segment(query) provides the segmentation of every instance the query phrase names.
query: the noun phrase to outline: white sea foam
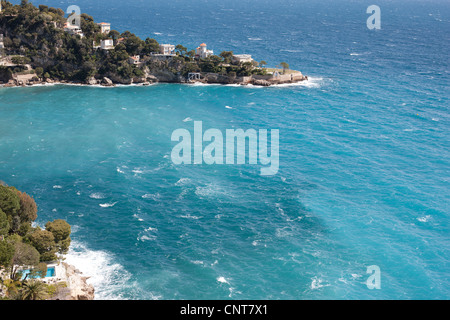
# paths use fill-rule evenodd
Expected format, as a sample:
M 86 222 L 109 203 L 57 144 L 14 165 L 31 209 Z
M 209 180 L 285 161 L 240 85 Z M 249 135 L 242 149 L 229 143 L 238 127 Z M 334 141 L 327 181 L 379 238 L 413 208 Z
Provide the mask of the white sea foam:
M 233 197 L 229 190 L 224 189 L 221 185 L 219 185 L 211 183 L 206 185 L 201 186 L 197 186 L 195 190 L 195 194 L 200 197 L 229 197 Z
M 321 85 L 324 79 L 323 78 L 309 77 L 308 80 L 293 83 L 289 83 L 273 85 L 273 87 L 302 87 L 313 88 L 317 88 L 321 87 Z
M 229 285 L 228 291 L 229 289 L 229 296 L 227 297 L 232 298 L 234 292 L 234 288 L 230 285 L 229 280 L 222 276 L 221 276 L 216 279 L 216 280 L 221 283 Z M 242 292 L 238 292 L 236 293 L 240 293 Z
M 80 229 L 81 228 L 77 225 L 71 225 L 71 234 L 73 234 L 79 231 Z
M 53 189 L 62 189 L 63 187 L 59 185 L 55 185 L 54 184 Z
M 228 282 L 225 277 L 221 276 L 222 277 L 218 277 L 217 280 L 218 282 L 228 284 Z
M 116 171 L 119 173 L 124 174 L 124 170 L 123 172 L 118 166 L 116 169 Z
M 189 214 L 187 215 L 183 215 L 179 216 L 182 218 L 189 219 L 197 220 L 201 219 L 201 217 L 195 216 Z
M 178 180 L 175 184 L 176 186 L 180 186 L 185 185 L 191 181 L 189 178 L 182 178 Z
M 141 242 L 149 241 L 153 241 L 156 240 L 156 236 L 152 235 L 151 236 L 149 235 L 142 235 L 138 237 L 137 240 Z
M 310 287 L 313 290 L 319 289 L 323 287 L 330 286 L 327 284 L 323 284 L 323 280 L 320 278 L 318 278 L 317 276 L 311 279 L 312 281 Z
M 226 84 L 223 86 L 232 87 L 243 87 L 243 85 L 239 84 Z
M 221 84 L 210 83 L 194 82 L 192 83 L 187 83 L 187 85 L 192 86 L 218 86 Z
M 295 53 L 299 53 L 303 51 L 296 49 L 298 50 L 288 49 L 283 49 L 279 51 L 284 52 Z
M 143 231 L 138 234 L 138 236 L 137 240 L 142 242 L 149 241 L 153 241 L 157 239 L 156 232 L 157 234 L 158 230 L 159 229 L 150 227 L 143 230 Z
M 146 194 L 141 197 L 144 199 L 151 199 L 156 201 L 157 200 L 162 196 L 158 193 L 154 194 Z
M 99 204 L 99 206 L 103 208 L 107 208 L 115 206 L 117 203 L 118 202 L 113 202 L 115 203 L 111 203 Z
M 104 194 L 100 193 L 93 193 L 89 195 L 90 198 L 95 199 L 105 199 L 105 198 Z
M 136 214 L 135 214 L 132 216 L 138 220 L 138 221 L 142 222 L 145 220 L 141 218 Z
M 417 218 L 418 221 L 421 222 L 425 223 L 430 221 L 431 217 L 432 216 L 428 215 L 426 216 L 425 216 Z
M 82 272 L 84 276 L 89 277 L 87 281 L 88 283 L 93 285 L 95 289 L 95 299 L 100 300 L 114 300 L 122 298 L 122 293 L 128 291 L 123 288 L 128 286 L 127 282 L 130 280 L 130 274 L 119 264 L 114 262 L 115 259 L 113 255 L 105 251 L 93 250 L 88 249 L 85 245 L 72 241 L 72 242 L 69 252 L 66 257 L 66 262 L 69 264 L 74 266 Z

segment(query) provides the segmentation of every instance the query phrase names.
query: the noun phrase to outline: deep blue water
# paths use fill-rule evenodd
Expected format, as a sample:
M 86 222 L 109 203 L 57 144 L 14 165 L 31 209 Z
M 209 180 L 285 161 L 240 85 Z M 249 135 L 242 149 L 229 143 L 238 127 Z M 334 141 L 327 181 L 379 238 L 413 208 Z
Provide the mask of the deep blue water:
M 38 224 L 61 217 L 73 225 L 73 247 L 68 259 L 88 275 L 96 287 L 98 299 L 446 299 L 450 298 L 449 230 L 449 98 L 450 6 L 447 1 L 377 1 L 382 11 L 382 30 L 368 30 L 366 9 L 373 2 L 357 1 L 189 1 L 43 1 L 39 3 L 65 8 L 70 4 L 77 4 L 98 21 L 108 21 L 119 31 L 129 30 L 142 37 L 154 37 L 161 43 L 183 44 L 191 49 L 205 41 L 217 54 L 224 50 L 247 53 L 274 66 L 283 60 L 312 78 L 305 85 L 267 88 L 218 86 L 159 85 L 148 87 L 103 88 L 64 86 L 0 89 L 0 179 L 34 196 L 39 206 Z M 181 127 L 193 131 L 193 121 L 203 121 L 204 128 L 280 129 L 280 172 L 274 177 L 261 177 L 258 166 L 175 166 L 170 160 L 172 131 Z M 381 290 L 367 289 L 367 266 L 381 267 Z

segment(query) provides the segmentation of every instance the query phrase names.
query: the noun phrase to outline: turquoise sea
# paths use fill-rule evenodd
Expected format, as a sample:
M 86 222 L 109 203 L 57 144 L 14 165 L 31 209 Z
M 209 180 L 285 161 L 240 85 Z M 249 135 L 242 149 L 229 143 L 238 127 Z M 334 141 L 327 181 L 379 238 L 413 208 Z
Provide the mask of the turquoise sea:
M 226 50 L 248 54 L 273 66 L 285 61 L 311 78 L 309 82 L 298 85 L 267 88 L 209 85 L 186 85 L 166 84 L 109 88 L 58 85 L 26 88 L 0 88 L 0 179 L 35 197 L 39 207 L 38 225 L 52 219 L 66 219 L 73 227 L 73 246 L 67 259 L 92 279 L 98 299 L 448 299 L 450 295 L 449 187 L 450 169 L 449 63 L 450 41 L 450 5 L 448 1 L 324 1 L 288 0 L 94 1 L 42 0 L 33 2 L 64 8 L 74 3 L 97 20 L 111 22 L 113 30 L 129 30 L 142 38 L 153 37 L 161 43 L 183 44 L 191 49 L 204 42 L 217 53 Z M 280 170 L 276 176 L 263 177 L 256 165 L 174 165 L 170 159 L 172 131 L 183 127 L 193 132 L 194 121 L 202 121 L 205 129 L 280 129 Z M 381 6 L 381 30 L 368 30 L 366 7 L 374 4 Z M 368 290 L 368 266 L 380 266 L 381 289 Z

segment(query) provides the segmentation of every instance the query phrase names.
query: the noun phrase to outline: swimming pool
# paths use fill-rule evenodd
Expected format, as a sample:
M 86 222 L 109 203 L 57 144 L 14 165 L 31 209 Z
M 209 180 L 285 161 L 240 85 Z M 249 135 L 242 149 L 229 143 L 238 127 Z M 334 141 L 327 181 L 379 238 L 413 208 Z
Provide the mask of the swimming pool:
M 53 277 L 56 275 L 55 267 L 49 267 L 47 270 L 46 276 L 45 276 L 46 278 Z M 23 270 L 22 273 L 22 280 L 25 279 L 26 276 L 30 274 L 31 271 L 29 269 L 27 270 Z M 30 276 L 27 277 L 30 278 Z

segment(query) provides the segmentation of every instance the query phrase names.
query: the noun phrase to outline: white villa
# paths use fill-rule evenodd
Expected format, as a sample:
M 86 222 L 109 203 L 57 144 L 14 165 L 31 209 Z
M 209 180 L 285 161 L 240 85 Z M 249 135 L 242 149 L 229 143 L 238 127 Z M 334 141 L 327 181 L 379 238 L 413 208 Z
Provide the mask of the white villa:
M 160 54 L 165 55 L 172 56 L 170 55 L 175 55 L 175 45 L 167 44 L 160 44 Z
M 250 62 L 250 63 L 254 61 L 252 58 L 252 56 L 247 54 L 239 54 L 237 55 L 233 55 L 232 60 L 235 63 L 243 63 Z
M 213 50 L 209 50 L 207 49 L 207 45 L 204 43 L 202 43 L 196 50 L 196 57 L 199 58 L 206 58 L 214 54 Z
M 70 23 L 65 23 L 64 27 L 64 31 L 67 32 L 72 35 L 79 35 L 82 39 L 84 36 L 82 29 L 75 25 L 69 24 Z
M 97 23 L 101 28 L 101 33 L 104 34 L 108 34 L 111 30 L 111 25 L 110 23 L 100 22 L 102 23 Z
M 114 44 L 112 39 L 108 39 L 106 40 L 102 40 L 100 44 L 101 49 L 105 50 L 109 50 L 114 49 Z

